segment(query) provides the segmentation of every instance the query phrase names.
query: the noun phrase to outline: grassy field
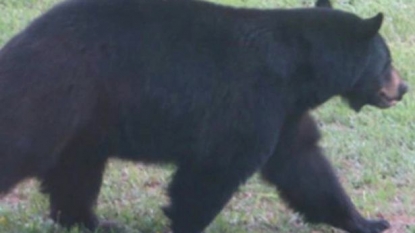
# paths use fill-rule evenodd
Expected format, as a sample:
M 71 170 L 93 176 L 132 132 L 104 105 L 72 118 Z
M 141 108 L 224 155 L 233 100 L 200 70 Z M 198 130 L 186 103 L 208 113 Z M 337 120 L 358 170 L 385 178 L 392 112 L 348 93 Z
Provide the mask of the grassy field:
M 392 229 L 387 233 L 398 233 L 415 232 L 415 108 L 414 93 L 410 92 L 405 100 L 393 109 L 383 111 L 367 106 L 359 115 L 351 111 L 338 99 L 334 99 L 315 112 L 324 132 L 323 144 L 331 161 L 333 162 L 344 185 L 360 210 L 367 216 L 383 216 L 392 222 Z M 168 223 L 159 207 L 167 202 L 163 192 L 172 172 L 172 168 L 148 167 L 114 160 L 108 167 L 97 210 L 101 217 L 113 219 L 127 228 L 127 232 L 156 233 L 167 232 Z M 278 232 L 283 233 L 317 233 L 340 232 L 326 226 L 311 226 L 304 223 L 299 216 L 285 207 L 273 189 L 264 184 L 255 176 L 241 189 L 208 229 L 206 233 L 245 233 L 249 232 L 262 233 Z M 337 0 L 334 6 L 366 16 L 371 16 L 380 11 L 385 12 L 386 18 L 382 32 L 388 40 L 394 56 L 395 63 L 411 86 L 415 88 L 415 19 L 415 0 Z M 38 193 L 36 181 L 30 180 L 18 186 L 11 194 L 0 200 L 0 233 L 41 233 L 45 232 L 68 233 L 52 223 L 47 217 L 47 199 Z M 4 44 L 10 37 L 24 27 L 32 19 L 53 5 L 58 0 L 0 0 L 0 45 Z M 240 6 L 261 7 L 290 7 L 309 6 L 312 1 L 300 0 L 215 0 L 218 2 Z M 75 228 L 72 233 L 80 232 Z

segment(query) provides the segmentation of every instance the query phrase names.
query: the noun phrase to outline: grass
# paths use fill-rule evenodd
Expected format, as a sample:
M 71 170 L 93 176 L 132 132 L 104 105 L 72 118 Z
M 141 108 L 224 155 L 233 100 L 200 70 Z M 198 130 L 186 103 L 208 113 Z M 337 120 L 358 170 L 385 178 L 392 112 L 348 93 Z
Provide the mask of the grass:
M 415 232 L 415 186 L 414 182 L 415 172 L 415 108 L 414 93 L 410 92 L 405 100 L 392 110 L 381 111 L 367 106 L 360 114 L 356 114 L 343 105 L 339 99 L 334 99 L 315 112 L 324 134 L 323 144 L 331 161 L 333 162 L 344 185 L 360 210 L 367 216 L 383 216 L 391 221 L 393 227 L 388 233 Z M 112 160 L 107 170 L 97 209 L 98 214 L 102 217 L 116 220 L 132 232 L 148 233 L 153 232 L 167 232 L 168 222 L 159 207 L 167 203 L 164 191 L 173 169 L 139 165 Z M 234 197 L 225 209 L 207 229 L 207 233 L 245 233 L 249 232 L 264 233 L 278 232 L 283 233 L 316 233 L 341 232 L 326 226 L 312 226 L 304 223 L 299 216 L 285 207 L 273 189 L 263 184 L 257 177 L 253 177 Z M 415 60 L 415 21 L 412 17 L 415 13 L 415 0 L 337 0 L 334 6 L 368 17 L 382 11 L 387 16 L 381 33 L 387 38 L 394 56 L 395 63 L 411 86 L 415 86 L 415 70 L 412 65 Z M 20 185 L 0 202 L 0 233 L 38 233 L 45 232 L 70 233 L 53 224 L 46 216 L 48 204 L 46 198 L 38 193 L 36 181 L 30 180 Z M 0 0 L 0 44 L 4 44 L 10 37 L 24 27 L 32 19 L 53 5 L 58 0 Z M 225 4 L 254 7 L 295 7 L 305 5 L 312 5 L 312 1 L 300 0 L 214 0 Z M 73 229 L 71 233 L 79 233 L 79 229 Z

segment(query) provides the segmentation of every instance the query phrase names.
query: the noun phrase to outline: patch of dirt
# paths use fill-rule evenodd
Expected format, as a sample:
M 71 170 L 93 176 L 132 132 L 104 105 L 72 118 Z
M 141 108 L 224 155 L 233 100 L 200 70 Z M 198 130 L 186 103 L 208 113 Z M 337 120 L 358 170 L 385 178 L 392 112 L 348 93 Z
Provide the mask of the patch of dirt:
M 408 228 L 411 227 L 415 226 L 415 216 L 397 215 L 395 216 L 387 216 L 386 218 L 391 224 L 391 228 L 387 231 L 384 233 L 406 233 L 408 232 Z

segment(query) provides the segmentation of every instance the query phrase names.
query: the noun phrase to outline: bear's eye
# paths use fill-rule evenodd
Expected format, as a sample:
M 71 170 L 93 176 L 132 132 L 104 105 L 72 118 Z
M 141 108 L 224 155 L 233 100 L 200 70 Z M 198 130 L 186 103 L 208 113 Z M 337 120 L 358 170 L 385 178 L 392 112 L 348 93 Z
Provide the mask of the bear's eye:
M 383 81 L 390 81 L 391 77 L 391 64 L 389 61 L 383 68 L 381 74 L 382 78 L 383 76 Z
M 385 62 L 382 69 L 382 73 L 387 72 L 392 66 L 392 61 L 390 57 L 389 56 L 386 62 Z

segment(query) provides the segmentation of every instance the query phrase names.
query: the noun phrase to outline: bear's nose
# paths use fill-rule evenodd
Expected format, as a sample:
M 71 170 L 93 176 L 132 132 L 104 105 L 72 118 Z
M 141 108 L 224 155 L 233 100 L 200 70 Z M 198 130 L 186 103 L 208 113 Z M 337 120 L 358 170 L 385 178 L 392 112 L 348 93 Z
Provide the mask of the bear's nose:
M 408 85 L 404 82 L 402 82 L 399 86 L 399 100 L 401 100 L 406 93 L 407 93 L 409 89 Z

